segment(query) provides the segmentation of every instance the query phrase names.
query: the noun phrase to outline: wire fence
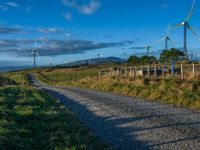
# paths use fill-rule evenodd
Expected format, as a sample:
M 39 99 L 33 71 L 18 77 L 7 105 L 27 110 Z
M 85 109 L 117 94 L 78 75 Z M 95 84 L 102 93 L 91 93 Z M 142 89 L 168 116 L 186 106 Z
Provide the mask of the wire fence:
M 158 65 L 142 66 L 138 66 L 120 67 L 115 67 L 100 69 L 99 71 L 99 75 L 102 76 L 123 76 L 134 77 L 138 76 L 148 78 L 154 77 L 158 78 L 165 77 L 176 77 L 182 79 L 190 80 L 191 79 L 200 79 L 200 64 L 177 64 L 173 67 L 172 65 Z

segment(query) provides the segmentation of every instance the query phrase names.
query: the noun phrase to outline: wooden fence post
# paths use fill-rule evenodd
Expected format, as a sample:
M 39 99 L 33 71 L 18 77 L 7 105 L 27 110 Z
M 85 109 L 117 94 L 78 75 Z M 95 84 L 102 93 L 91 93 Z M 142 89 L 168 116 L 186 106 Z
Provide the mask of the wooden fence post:
M 175 74 L 175 67 L 174 60 L 172 60 L 171 69 L 171 75 L 174 76 Z
M 155 65 L 154 69 L 155 77 L 157 76 L 157 67 Z
M 129 76 L 132 77 L 133 75 L 133 69 L 134 68 L 130 67 Z
M 150 67 L 148 65 L 147 69 L 148 75 L 148 79 L 150 76 Z
M 184 78 L 183 73 L 183 64 L 181 64 L 181 79 L 183 79 Z
M 119 76 L 119 68 L 117 66 L 117 76 Z
M 164 77 L 164 66 L 162 64 L 162 77 Z
M 193 64 L 193 79 L 195 79 L 195 64 Z
M 134 74 L 134 76 L 137 76 L 137 67 L 135 67 Z

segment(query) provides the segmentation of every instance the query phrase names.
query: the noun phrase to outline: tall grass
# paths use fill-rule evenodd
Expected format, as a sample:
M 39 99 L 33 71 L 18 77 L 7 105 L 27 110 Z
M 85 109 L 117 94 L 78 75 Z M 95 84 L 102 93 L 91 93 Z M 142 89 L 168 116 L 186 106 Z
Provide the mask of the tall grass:
M 45 70 L 38 72 L 39 75 L 47 81 L 52 82 L 68 82 L 82 79 L 88 77 L 93 77 L 98 75 L 98 70 L 96 69 L 55 69 L 53 70 Z
M 24 78 L 26 73 L 22 71 L 23 72 L 14 72 L 3 74 L 4 77 L 9 78 L 9 79 L 14 81 L 18 84 L 25 84 L 26 80 L 25 82 L 25 78 Z
M 0 88 L 0 149 L 3 150 L 63 150 L 94 150 L 111 149 L 104 144 L 98 139 L 79 121 L 75 115 L 68 110 L 61 104 L 44 93 L 30 87 L 14 87 Z
M 6 77 L 7 76 L 4 76 L 0 75 L 0 87 L 3 86 L 13 85 L 17 85 L 17 82 L 16 81 Z
M 70 82 L 60 83 L 56 83 L 58 84 L 66 86 L 74 86 L 83 88 L 96 90 L 101 91 L 114 93 L 121 94 L 129 96 L 138 97 L 143 99 L 147 99 L 151 101 L 158 101 L 169 104 L 173 104 L 177 106 L 180 106 L 200 110 L 200 82 L 198 81 L 186 81 L 174 79 L 156 79 L 130 78 L 108 77 L 95 77 L 91 78 L 87 78 L 76 81 Z

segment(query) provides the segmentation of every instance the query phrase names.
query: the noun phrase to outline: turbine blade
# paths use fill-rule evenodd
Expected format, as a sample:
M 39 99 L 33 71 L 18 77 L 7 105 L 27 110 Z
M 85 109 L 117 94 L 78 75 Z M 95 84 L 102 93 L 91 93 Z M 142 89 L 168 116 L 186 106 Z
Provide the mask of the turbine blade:
M 192 15 L 195 5 L 196 0 L 193 0 L 193 3 L 191 8 L 189 12 L 189 14 L 186 21 L 187 22 L 191 19 Z
M 35 51 L 37 48 L 37 41 L 35 41 L 34 45 Z
M 168 37 L 168 41 L 175 46 L 176 46 L 177 43 L 173 41 L 169 38 Z
M 175 29 L 183 26 L 185 24 L 181 23 L 176 25 L 175 25 L 171 27 L 171 29 Z
M 200 40 L 200 36 L 196 33 L 190 25 L 188 25 L 188 27 L 193 34 L 194 35 Z
M 158 44 L 166 39 L 166 37 L 162 38 L 162 39 L 155 42 L 151 44 L 150 43 L 150 47 L 154 47 L 153 46 Z
M 166 28 L 166 36 L 169 36 L 171 28 L 171 26 L 172 25 L 168 24 L 168 28 Z

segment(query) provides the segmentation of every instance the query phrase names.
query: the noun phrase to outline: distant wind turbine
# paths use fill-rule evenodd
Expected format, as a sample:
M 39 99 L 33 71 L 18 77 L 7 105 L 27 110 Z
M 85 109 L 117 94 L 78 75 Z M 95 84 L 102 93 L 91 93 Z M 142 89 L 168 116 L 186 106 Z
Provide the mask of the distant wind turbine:
M 34 62 L 34 68 L 38 67 L 37 66 L 36 61 L 36 57 L 40 57 L 39 56 L 37 48 L 37 44 L 35 40 L 34 46 L 33 53 L 32 51 Z
M 133 47 L 130 49 L 141 50 L 146 49 L 147 52 L 146 53 L 147 56 L 149 56 L 149 53 L 150 49 L 154 46 L 152 45 L 148 44 L 150 45 L 146 45 L 142 47 Z
M 166 30 L 166 36 L 161 39 L 160 41 L 165 41 L 165 50 L 168 50 L 168 42 L 172 43 L 173 45 L 177 44 L 171 40 L 169 36 L 170 34 L 170 30 L 171 28 L 170 23 L 168 27 Z
M 100 58 L 105 57 L 101 54 L 99 53 L 97 54 L 98 58 Z
M 146 49 L 147 50 L 146 55 L 149 56 L 150 49 L 154 46 L 163 41 L 163 39 L 160 40 L 155 42 L 144 46 L 142 47 L 132 47 L 131 49 L 139 50 Z

